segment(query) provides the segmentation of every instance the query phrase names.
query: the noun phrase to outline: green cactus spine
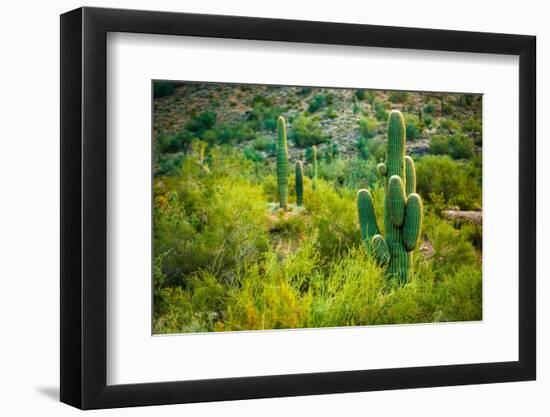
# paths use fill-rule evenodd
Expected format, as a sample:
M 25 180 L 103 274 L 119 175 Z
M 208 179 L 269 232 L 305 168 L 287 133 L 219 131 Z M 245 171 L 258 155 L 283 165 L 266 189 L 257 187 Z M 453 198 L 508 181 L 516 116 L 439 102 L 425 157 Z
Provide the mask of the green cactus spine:
M 288 164 L 288 153 L 287 144 L 286 127 L 284 118 L 281 115 L 278 119 L 277 128 L 277 154 L 276 165 L 277 179 L 279 203 L 281 208 L 285 209 L 287 208 L 288 190 L 288 174 L 287 170 Z
M 297 206 L 302 206 L 303 204 L 303 166 L 301 161 L 297 161 L 296 163 L 295 170 L 295 180 L 296 200 Z
M 312 187 L 313 191 L 315 191 L 317 187 L 318 164 L 317 159 L 317 150 L 316 146 L 313 146 L 312 149 Z
M 413 160 L 405 154 L 405 125 L 402 114 L 395 110 L 390 113 L 388 121 L 388 139 L 386 161 L 377 166 L 379 174 L 385 178 L 384 221 L 385 236 L 381 237 L 374 211 L 374 206 L 370 192 L 364 189 L 359 191 L 357 198 L 359 223 L 362 237 L 366 243 L 369 253 L 382 265 L 387 265 L 386 273 L 387 277 L 394 277 L 404 284 L 408 279 L 408 271 L 412 261 L 411 251 L 415 249 L 421 231 L 422 219 L 422 200 L 416 192 L 416 174 Z

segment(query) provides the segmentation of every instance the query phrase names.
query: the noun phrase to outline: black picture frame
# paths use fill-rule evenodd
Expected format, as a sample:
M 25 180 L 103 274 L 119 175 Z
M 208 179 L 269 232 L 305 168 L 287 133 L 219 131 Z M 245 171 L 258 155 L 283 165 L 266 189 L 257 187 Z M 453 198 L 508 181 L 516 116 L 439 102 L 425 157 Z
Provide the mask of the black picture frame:
M 83 7 L 61 15 L 61 310 L 61 401 L 82 409 L 89 409 L 289 396 L 533 380 L 536 376 L 536 89 L 536 38 L 532 36 L 288 20 Z M 121 32 L 277 41 L 514 55 L 519 56 L 519 293 L 519 361 L 504 362 L 248 377 L 107 386 L 106 300 L 107 296 L 107 182 L 106 41 L 108 32 Z

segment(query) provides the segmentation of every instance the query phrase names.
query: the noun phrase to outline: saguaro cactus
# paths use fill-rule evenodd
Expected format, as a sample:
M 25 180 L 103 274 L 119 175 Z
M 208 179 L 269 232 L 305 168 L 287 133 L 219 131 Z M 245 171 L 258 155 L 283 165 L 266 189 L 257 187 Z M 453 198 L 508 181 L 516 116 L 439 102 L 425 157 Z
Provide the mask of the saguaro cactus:
M 295 170 L 295 182 L 296 198 L 296 202 L 297 206 L 302 206 L 303 204 L 303 166 L 301 161 L 297 161 L 296 163 Z
M 317 182 L 318 169 L 317 156 L 317 150 L 316 146 L 313 146 L 312 149 L 312 188 L 314 192 L 316 190 Z
M 399 111 L 395 110 L 390 113 L 388 121 L 388 137 L 386 161 L 377 166 L 379 174 L 385 178 L 384 223 L 385 237 L 381 236 L 375 215 L 372 197 L 369 191 L 365 189 L 359 190 L 357 198 L 359 220 L 362 237 L 366 244 L 369 251 L 379 264 L 387 266 L 386 273 L 387 277 L 394 277 L 403 283 L 408 281 L 408 271 L 412 261 L 412 252 L 415 248 L 421 231 L 422 217 L 422 200 L 416 192 L 416 176 L 414 162 L 409 156 L 405 156 L 405 123 L 402 115 Z
M 288 190 L 288 175 L 287 171 L 288 161 L 288 153 L 287 144 L 286 127 L 284 118 L 281 115 L 278 119 L 277 128 L 277 152 L 276 167 L 277 175 L 278 195 L 281 208 L 285 209 L 287 208 Z

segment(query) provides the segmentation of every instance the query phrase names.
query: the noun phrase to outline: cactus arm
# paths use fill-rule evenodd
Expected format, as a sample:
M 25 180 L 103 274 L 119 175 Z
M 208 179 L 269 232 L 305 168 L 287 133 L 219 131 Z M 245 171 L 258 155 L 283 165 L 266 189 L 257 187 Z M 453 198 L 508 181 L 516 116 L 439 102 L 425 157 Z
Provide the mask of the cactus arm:
M 357 194 L 357 205 L 360 228 L 362 239 L 366 242 L 370 242 L 373 236 L 380 233 L 376 218 L 372 197 L 369 191 L 365 189 L 360 189 Z
M 301 161 L 297 161 L 296 163 L 295 170 L 295 181 L 296 199 L 296 203 L 299 207 L 303 205 L 303 166 Z
M 407 251 L 411 251 L 415 249 L 420 233 L 422 225 L 422 201 L 419 195 L 414 193 L 409 196 L 407 201 L 405 217 L 403 227 L 403 243 Z
M 278 194 L 280 205 L 281 208 L 286 209 L 287 205 L 288 191 L 288 177 L 287 173 L 288 157 L 286 127 L 284 118 L 280 116 L 277 123 L 277 156 L 276 163 Z
M 416 174 L 414 162 L 410 156 L 405 156 L 405 165 L 406 177 L 405 181 L 406 189 L 406 194 L 407 196 L 411 194 L 416 192 Z
M 380 176 L 384 177 L 387 173 L 387 168 L 385 164 L 386 163 L 379 163 L 377 166 L 377 170 Z
M 385 265 L 389 263 L 391 258 L 390 252 L 386 242 L 384 238 L 379 234 L 377 234 L 372 237 L 371 242 L 372 252 L 375 259 L 380 265 Z
M 405 213 L 406 199 L 403 181 L 399 176 L 393 175 L 388 182 L 387 193 L 389 214 L 391 222 L 394 227 L 400 228 L 403 224 Z

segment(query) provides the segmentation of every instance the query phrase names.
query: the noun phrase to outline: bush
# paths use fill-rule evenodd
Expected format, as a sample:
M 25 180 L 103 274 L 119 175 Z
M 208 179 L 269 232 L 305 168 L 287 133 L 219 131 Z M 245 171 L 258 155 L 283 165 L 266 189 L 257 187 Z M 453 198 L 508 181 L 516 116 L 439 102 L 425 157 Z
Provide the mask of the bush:
M 417 140 L 420 136 L 422 131 L 422 125 L 419 120 L 417 116 L 405 113 L 404 115 L 406 130 L 406 137 L 407 141 L 413 141 Z
M 419 194 L 430 203 L 435 195 L 441 195 L 446 204 L 452 206 L 457 205 L 463 210 L 478 209 L 481 207 L 481 171 L 475 168 L 470 164 L 452 160 L 449 156 L 443 156 L 429 155 L 421 158 L 416 162 L 417 178 L 417 189 Z
M 338 115 L 333 105 L 329 105 L 326 110 L 325 113 L 325 117 L 332 119 L 338 118 L 337 117 Z
M 357 89 L 354 94 L 356 98 L 360 101 L 363 101 L 365 98 L 365 90 L 359 89 Z
M 387 122 L 388 117 L 388 113 L 386 110 L 386 106 L 378 101 L 375 101 L 374 106 L 375 117 L 380 121 Z
M 447 130 L 451 132 L 455 132 L 460 131 L 461 127 L 459 123 L 454 120 L 450 119 L 446 119 L 442 118 L 439 122 L 439 128 Z
M 217 113 L 209 111 L 205 111 L 194 117 L 192 119 L 186 126 L 189 131 L 195 134 L 201 138 L 205 131 L 213 128 L 216 123 Z
M 289 131 L 288 135 L 297 147 L 305 147 L 319 144 L 324 142 L 328 139 L 323 134 L 318 120 L 303 113 L 296 118 L 294 120 L 288 131 Z
M 483 133 L 482 132 L 482 127 L 481 120 L 472 117 L 465 121 L 462 126 L 462 130 L 466 132 L 473 132 L 479 134 Z
M 359 121 L 359 126 L 360 134 L 365 138 L 371 138 L 376 136 L 378 128 L 379 122 L 375 118 L 369 117 L 362 117 Z
M 173 94 L 177 85 L 176 83 L 168 82 L 155 81 L 153 84 L 153 94 L 154 98 L 159 98 L 171 95 Z
M 430 103 L 424 106 L 424 113 L 426 114 L 433 115 L 435 112 L 435 106 L 432 104 Z
M 438 155 L 449 155 L 454 159 L 470 159 L 474 154 L 475 149 L 473 141 L 468 136 L 461 134 L 456 134 L 451 136 L 435 135 L 432 136 L 430 146 L 430 153 Z
M 396 103 L 407 103 L 410 99 L 411 94 L 409 92 L 401 91 L 394 91 L 390 93 L 389 97 L 389 101 L 395 104 Z
M 449 136 L 439 135 L 432 135 L 430 139 L 430 152 L 435 155 L 450 155 L 450 151 Z
M 309 104 L 308 108 L 308 112 L 311 113 L 317 112 L 320 109 L 328 105 L 329 104 L 327 100 L 327 95 L 321 94 L 317 94 Z

